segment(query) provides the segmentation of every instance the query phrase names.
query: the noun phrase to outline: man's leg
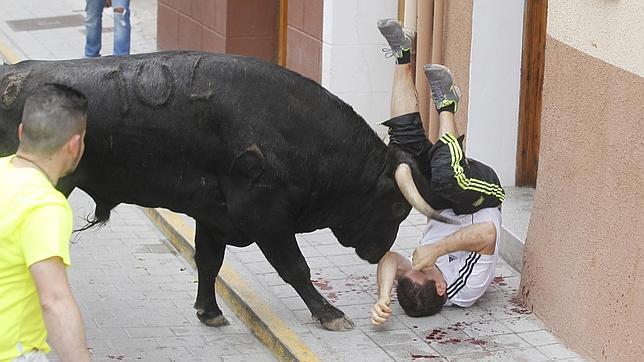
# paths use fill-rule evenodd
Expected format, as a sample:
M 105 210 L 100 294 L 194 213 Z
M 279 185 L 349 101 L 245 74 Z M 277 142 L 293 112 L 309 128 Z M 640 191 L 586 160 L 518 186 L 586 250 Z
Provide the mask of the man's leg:
M 396 61 L 394 72 L 391 105 L 391 116 L 392 118 L 407 114 L 419 112 L 417 94 L 413 78 L 413 72 L 410 61 L 411 48 L 413 33 L 408 30 L 403 30 L 402 25 L 396 19 L 383 19 L 378 21 L 377 25 L 379 30 L 388 43 L 389 47 L 382 50 L 388 55 L 395 57 Z
M 130 0 L 113 0 L 112 5 L 114 13 L 114 21 L 115 23 L 113 55 L 130 55 L 130 39 L 131 35 L 130 12 L 129 6 L 130 4 Z
M 454 114 L 458 107 L 458 103 L 460 95 L 460 91 L 458 87 L 453 84 L 453 79 L 451 71 L 446 66 L 435 64 L 426 64 L 424 68 L 432 93 L 434 104 L 439 114 L 439 138 L 447 133 L 454 137 L 458 137 L 458 132 L 456 126 Z
M 395 144 L 416 156 L 420 154 L 431 145 L 425 135 L 420 118 L 416 88 L 414 82 L 414 75 L 410 60 L 411 48 L 413 33 L 403 29 L 401 24 L 396 19 L 384 19 L 378 21 L 378 29 L 387 41 L 389 48 L 382 50 L 396 58 L 393 81 L 391 105 L 391 119 L 382 123 L 389 128 L 390 143 Z
M 102 15 L 105 2 L 104 0 L 86 0 L 86 15 L 85 24 L 86 34 L 85 57 L 100 57 L 102 22 Z
M 413 71 L 410 63 L 395 65 L 393 81 L 391 104 L 391 117 L 393 118 L 407 114 L 419 112 L 417 92 L 413 80 Z
M 498 206 L 505 198 L 504 192 L 493 169 L 477 161 L 465 158 L 461 143 L 462 139 L 458 135 L 453 113 L 457 110 L 460 93 L 459 89 L 453 84 L 452 75 L 448 68 L 442 65 L 428 64 L 423 67 L 431 89 L 435 107 L 439 113 L 439 140 L 431 153 L 430 160 L 432 178 L 431 183 L 432 190 L 438 193 L 451 204 L 450 206 L 457 214 L 474 213 L 482 208 Z

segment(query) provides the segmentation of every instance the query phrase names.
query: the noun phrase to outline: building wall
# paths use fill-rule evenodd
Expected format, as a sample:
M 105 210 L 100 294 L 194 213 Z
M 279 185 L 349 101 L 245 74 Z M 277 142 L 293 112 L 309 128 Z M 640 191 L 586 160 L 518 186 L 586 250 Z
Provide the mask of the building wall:
M 324 0 L 288 0 L 288 14 L 287 37 L 286 67 L 302 74 L 320 83 L 321 79 L 322 49 L 322 33 Z
M 503 186 L 515 184 L 517 138 L 521 76 L 521 65 L 523 42 L 524 2 L 513 0 L 479 0 L 474 3 L 473 9 L 469 96 L 469 110 L 467 144 L 467 152 L 468 156 L 486 163 L 495 169 Z
M 324 0 L 324 14 L 322 54 L 321 84 L 349 104 L 383 137 L 386 133 L 386 127 L 377 124 L 390 118 L 391 90 L 395 60 L 384 56 L 382 49 L 387 45 L 376 26 L 377 20 L 383 18 L 398 18 L 398 0 Z
M 157 36 L 157 45 L 160 50 L 182 49 L 199 50 L 222 53 L 239 54 L 253 56 L 270 61 L 275 61 L 277 54 L 277 24 L 278 0 L 247 0 L 243 1 L 225 0 L 159 0 L 158 9 Z
M 644 271 L 643 248 L 644 224 L 641 214 L 644 209 L 644 193 L 641 186 L 644 179 L 644 137 L 643 124 L 644 64 L 643 33 L 644 3 L 637 1 L 570 0 L 549 2 L 548 15 L 540 158 L 534 206 L 526 241 L 521 290 L 525 300 L 553 331 L 567 342 L 596 359 L 631 361 L 640 360 L 644 354 Z

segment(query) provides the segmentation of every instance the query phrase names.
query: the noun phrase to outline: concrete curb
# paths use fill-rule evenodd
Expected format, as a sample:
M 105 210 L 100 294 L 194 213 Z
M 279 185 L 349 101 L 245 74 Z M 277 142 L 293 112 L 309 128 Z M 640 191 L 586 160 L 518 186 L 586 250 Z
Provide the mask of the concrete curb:
M 265 344 L 278 359 L 290 361 L 320 361 L 319 357 L 304 343 L 300 339 L 268 304 L 264 303 L 262 299 L 226 260 L 220 271 L 216 284 L 216 291 L 220 299 L 224 300 L 227 304 L 261 342 Z M 144 212 L 153 222 L 188 262 L 194 267 L 194 231 L 181 216 L 165 209 L 155 209 L 143 208 Z
M 7 64 L 12 64 L 18 62 L 19 60 L 18 56 L 12 51 L 12 49 L 1 41 L 0 42 L 0 57 L 4 58 L 5 59 Z

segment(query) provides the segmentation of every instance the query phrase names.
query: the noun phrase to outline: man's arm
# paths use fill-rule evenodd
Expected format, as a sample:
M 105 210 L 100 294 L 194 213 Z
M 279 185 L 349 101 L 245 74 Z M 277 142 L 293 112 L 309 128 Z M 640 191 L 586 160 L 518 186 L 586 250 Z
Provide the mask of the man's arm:
M 67 277 L 65 266 L 59 257 L 52 257 L 33 264 L 29 268 L 37 289 L 43 313 L 43 317 L 48 331 L 48 337 L 62 361 L 89 361 L 89 355 L 85 340 L 85 332 L 81 314 L 72 294 Z
M 420 246 L 412 253 L 412 265 L 414 270 L 420 270 L 433 267 L 437 258 L 450 252 L 461 251 L 468 251 L 475 252 L 486 255 L 493 255 L 495 251 L 496 241 L 496 228 L 494 224 L 490 222 L 484 222 L 470 225 L 450 235 L 435 243 Z
M 404 274 L 411 269 L 411 264 L 408 259 L 396 252 L 388 251 L 381 259 L 378 264 L 377 273 L 378 299 L 377 303 L 372 307 L 372 323 L 378 325 L 383 324 L 391 315 L 391 310 L 389 307 L 391 300 L 391 293 L 394 281 L 399 279 Z

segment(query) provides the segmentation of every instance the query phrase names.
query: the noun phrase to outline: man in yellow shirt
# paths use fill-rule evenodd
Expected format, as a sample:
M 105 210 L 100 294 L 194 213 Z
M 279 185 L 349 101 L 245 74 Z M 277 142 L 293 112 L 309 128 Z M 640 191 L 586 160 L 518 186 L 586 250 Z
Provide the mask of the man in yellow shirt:
M 20 143 L 17 153 L 0 159 L 0 361 L 47 361 L 46 353 L 50 352 L 47 337 L 63 361 L 89 361 L 89 354 L 86 346 L 84 326 L 79 309 L 71 292 L 65 268 L 70 265 L 69 244 L 72 228 L 72 214 L 68 201 L 55 187 L 59 179 L 73 171 L 82 157 L 87 116 L 87 101 L 83 95 L 69 88 L 58 85 L 45 85 L 26 100 L 18 132 Z

